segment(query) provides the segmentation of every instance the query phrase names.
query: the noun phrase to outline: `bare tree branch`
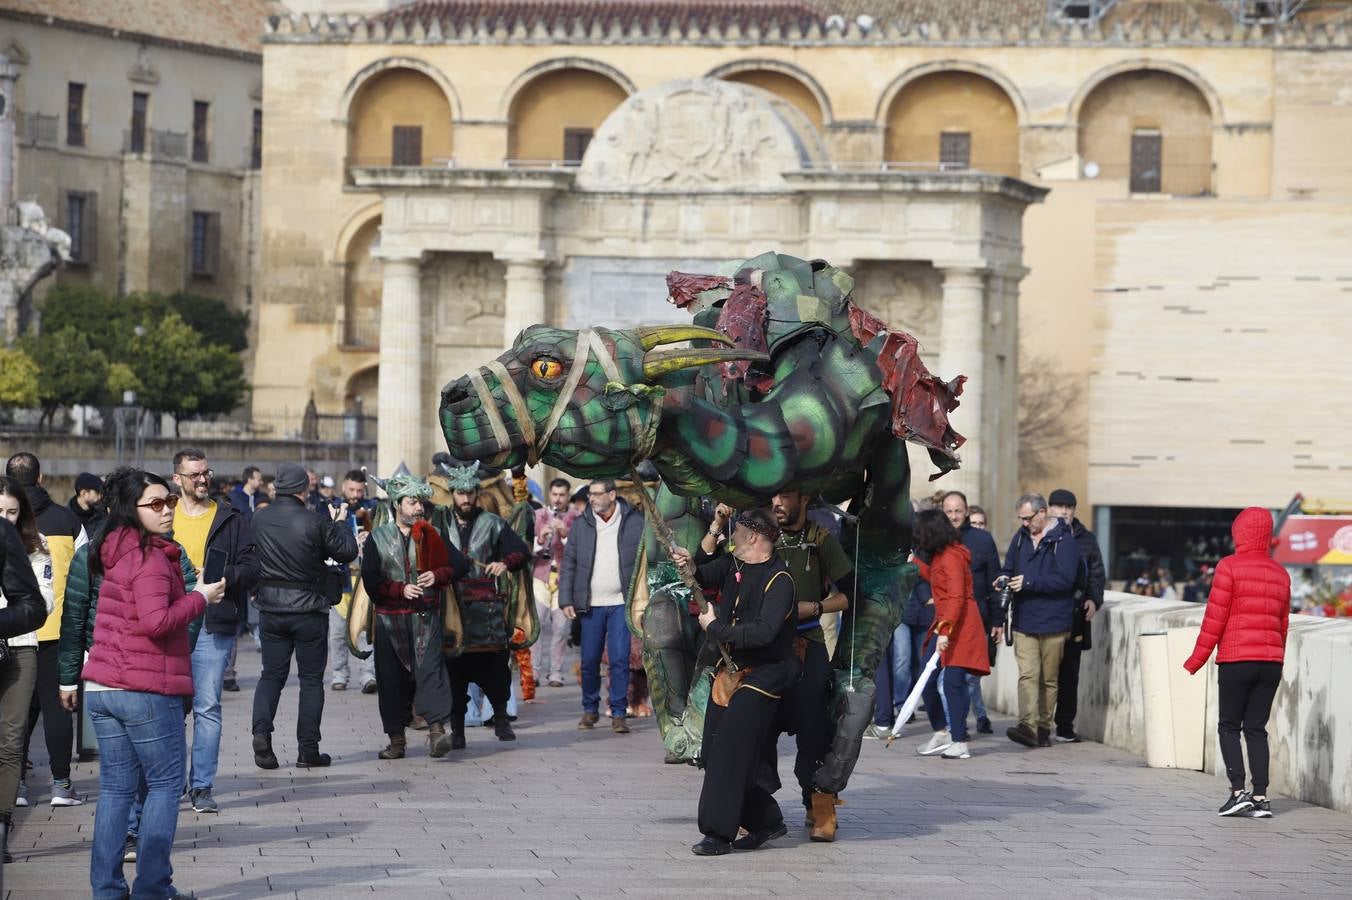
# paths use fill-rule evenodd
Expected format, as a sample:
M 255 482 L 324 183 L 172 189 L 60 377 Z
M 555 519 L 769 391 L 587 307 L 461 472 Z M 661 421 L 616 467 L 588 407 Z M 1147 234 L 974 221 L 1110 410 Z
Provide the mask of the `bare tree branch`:
M 1019 474 L 1022 484 L 1046 478 L 1054 473 L 1053 464 L 1064 449 L 1085 443 L 1083 420 L 1077 413 L 1083 399 L 1075 381 L 1049 357 L 1039 355 L 1020 359 L 1019 385 Z

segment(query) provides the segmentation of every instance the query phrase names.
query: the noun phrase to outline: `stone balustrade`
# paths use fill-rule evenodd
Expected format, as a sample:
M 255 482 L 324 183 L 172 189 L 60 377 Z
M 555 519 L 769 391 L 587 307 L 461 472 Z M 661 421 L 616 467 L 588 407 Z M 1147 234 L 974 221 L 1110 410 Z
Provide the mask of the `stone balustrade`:
M 1283 677 L 1268 726 L 1271 752 L 1271 792 L 1352 814 L 1352 671 L 1352 620 L 1295 615 L 1291 617 Z M 1146 633 L 1196 633 L 1206 606 L 1109 592 L 1104 607 L 1093 620 L 1093 649 L 1083 655 L 1076 729 L 1083 737 L 1144 756 L 1146 752 L 1146 711 L 1141 681 L 1139 636 Z M 1217 708 L 1216 666 L 1214 660 L 1194 677 L 1206 679 L 1205 710 L 1175 712 L 1174 723 L 1184 720 L 1197 730 L 1175 736 L 1179 744 L 1201 739 L 1204 771 L 1224 775 L 1216 734 Z M 993 675 L 983 683 L 989 707 L 1016 715 L 1018 670 L 1012 647 L 1001 646 Z M 1176 685 L 1189 677 L 1181 667 L 1192 641 L 1170 640 L 1171 681 Z M 1171 691 L 1180 704 L 1187 702 L 1178 689 Z M 1057 748 L 1050 752 L 1074 752 Z

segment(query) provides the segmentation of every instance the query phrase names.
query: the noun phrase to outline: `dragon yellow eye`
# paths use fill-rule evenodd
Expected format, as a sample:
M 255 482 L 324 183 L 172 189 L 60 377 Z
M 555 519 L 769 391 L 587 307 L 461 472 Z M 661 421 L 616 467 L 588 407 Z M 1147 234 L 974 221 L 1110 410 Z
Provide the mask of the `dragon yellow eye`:
M 563 374 L 563 366 L 559 361 L 549 358 L 540 358 L 533 362 L 531 366 L 532 373 L 537 377 L 543 379 L 551 379 L 559 377 Z

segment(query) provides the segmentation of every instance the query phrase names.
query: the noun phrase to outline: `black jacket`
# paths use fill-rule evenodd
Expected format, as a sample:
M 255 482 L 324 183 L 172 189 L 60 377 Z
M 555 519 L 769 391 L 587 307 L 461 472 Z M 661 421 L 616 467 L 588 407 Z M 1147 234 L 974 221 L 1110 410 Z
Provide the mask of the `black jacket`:
M 272 504 L 256 512 L 252 521 L 257 562 L 258 582 L 254 604 L 259 611 L 279 613 L 300 613 L 326 611 L 333 603 L 326 589 L 329 570 L 325 560 L 331 559 L 340 564 L 347 564 L 356 558 L 358 550 L 356 538 L 347 527 L 312 509 L 293 496 L 279 496 Z
M 579 613 L 588 612 L 591 606 L 590 585 L 596 552 L 597 526 L 595 513 L 589 506 L 581 517 L 577 518 L 571 527 L 560 567 L 558 601 L 561 608 L 573 607 Z M 620 517 L 618 541 L 621 587 L 627 592 L 632 579 L 639 549 L 644 539 L 645 522 L 642 513 L 620 498 L 617 502 L 617 513 Z
M 226 555 L 225 577 L 227 586 L 223 602 L 207 605 L 204 627 L 208 633 L 234 635 L 246 610 L 246 603 L 258 580 L 258 567 L 253 529 L 242 513 L 232 505 L 217 503 L 215 515 L 209 528 L 206 546 L 208 553 L 213 549 L 223 550 Z
M 0 517 L 0 586 L 7 604 L 0 612 L 0 638 L 8 639 L 36 631 L 47 619 L 47 610 L 32 568 L 29 556 L 17 531 L 7 520 Z
M 1100 548 L 1094 534 L 1076 518 L 1071 522 L 1071 532 L 1077 543 L 1082 562 L 1081 577 L 1076 586 L 1076 601 L 1071 630 L 1071 640 L 1079 643 L 1081 650 L 1092 649 L 1092 621 L 1086 621 L 1083 600 L 1092 600 L 1097 608 L 1103 608 L 1106 573 Z
M 68 509 L 81 523 L 88 539 L 92 540 L 95 535 L 101 528 L 107 517 L 107 513 L 101 502 L 96 504 L 92 509 L 85 510 L 80 506 L 76 497 L 72 497 L 68 504 Z
M 964 524 L 960 532 L 962 542 L 968 549 L 971 555 L 970 567 L 972 572 L 974 598 L 981 615 L 984 628 L 989 631 L 992 625 L 1001 621 L 1001 614 L 998 608 L 998 593 L 992 585 L 1000 573 L 1001 564 L 997 545 L 988 531 Z

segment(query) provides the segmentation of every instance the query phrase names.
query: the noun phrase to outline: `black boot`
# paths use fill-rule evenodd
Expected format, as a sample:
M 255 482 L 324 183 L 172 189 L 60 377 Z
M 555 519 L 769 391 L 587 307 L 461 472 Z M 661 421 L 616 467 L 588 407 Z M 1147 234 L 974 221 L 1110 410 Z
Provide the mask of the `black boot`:
M 254 734 L 253 739 L 253 747 L 256 765 L 260 768 L 267 770 L 273 770 L 279 767 L 278 759 L 272 749 L 270 735 L 264 734 Z
M 0 817 L 0 852 L 2 852 L 3 860 L 3 864 L 9 864 L 14 861 L 12 856 L 8 849 L 8 838 L 13 824 L 9 815 L 4 815 Z
M 515 741 L 516 737 L 515 733 L 510 723 L 505 715 L 498 718 L 494 726 L 495 734 L 499 741 Z
M 451 727 L 451 750 L 462 750 L 466 748 L 465 729 L 463 718 L 462 719 L 457 722 L 452 722 Z

